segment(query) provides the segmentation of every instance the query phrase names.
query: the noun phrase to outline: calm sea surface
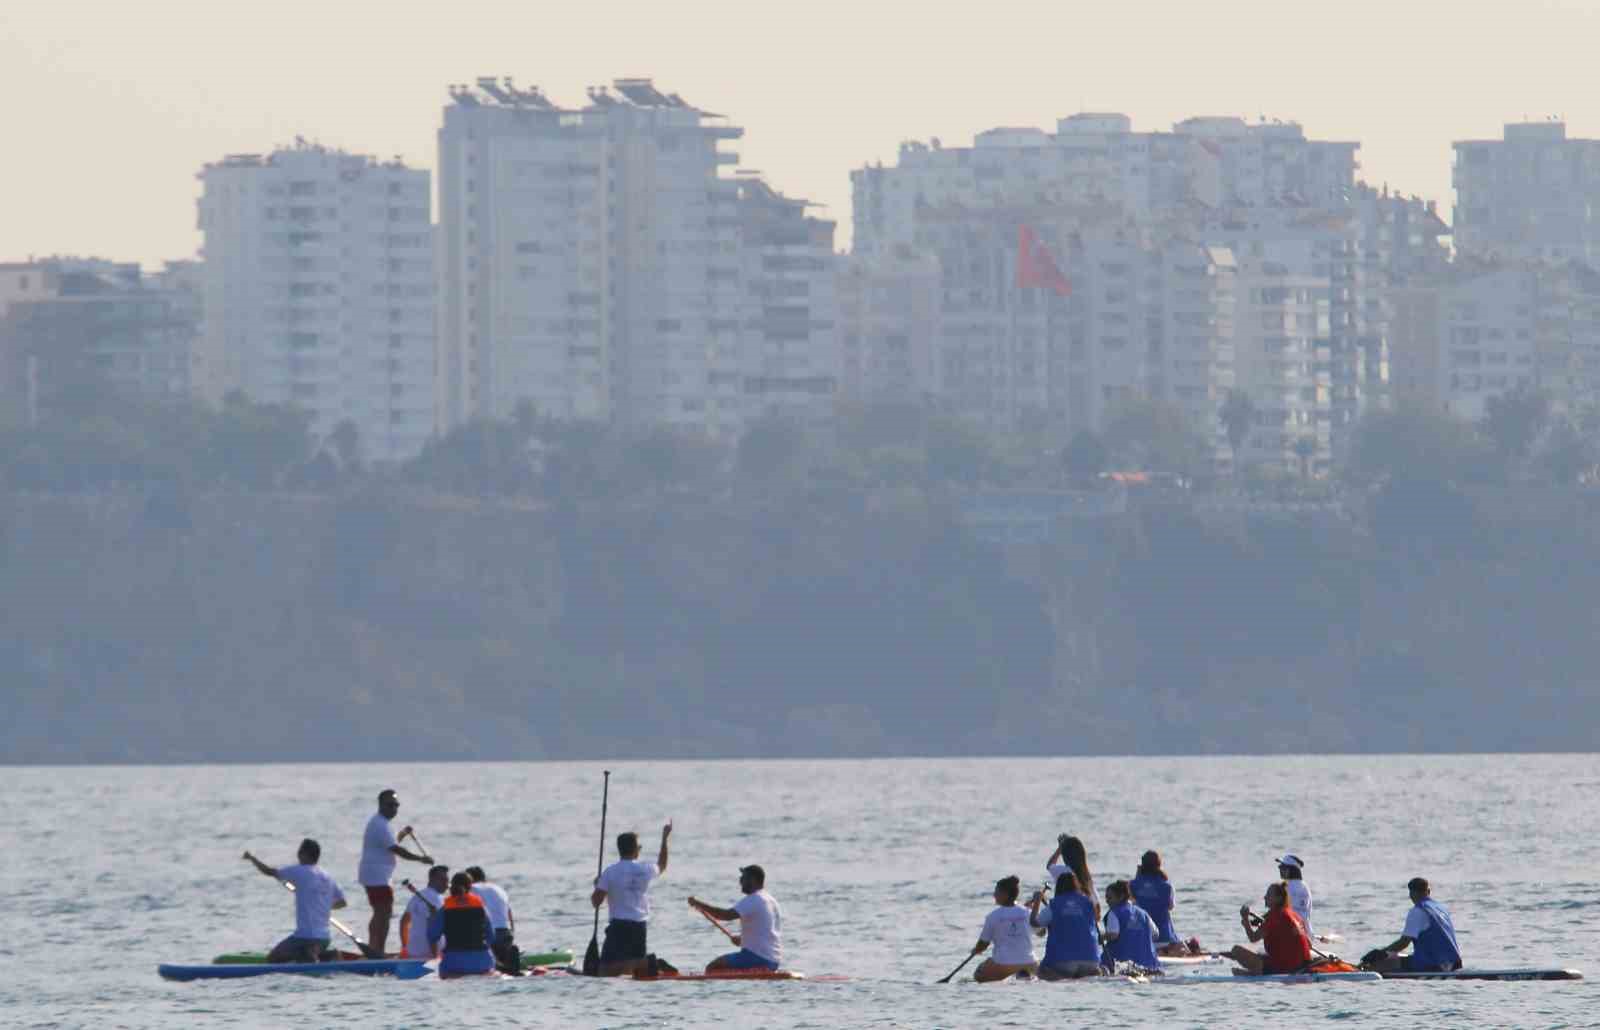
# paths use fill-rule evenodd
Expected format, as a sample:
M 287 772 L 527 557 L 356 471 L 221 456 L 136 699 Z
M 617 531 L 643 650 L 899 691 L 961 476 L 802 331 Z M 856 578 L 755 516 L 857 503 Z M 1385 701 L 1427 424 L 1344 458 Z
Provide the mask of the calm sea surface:
M 592 929 L 586 898 L 597 857 L 601 772 L 599 764 L 337 765 L 4 769 L 0 831 L 14 901 L 0 915 L 0 1024 L 9 1027 L 446 1027 L 1227 1026 L 1294 1027 L 1341 1020 L 1364 1026 L 1600 1026 L 1600 892 L 1595 851 L 1600 815 L 1600 759 L 1590 756 L 1507 756 L 613 763 L 608 836 L 635 827 L 653 854 L 661 822 L 676 820 L 670 871 L 654 890 L 651 947 L 687 970 L 725 951 L 726 940 L 683 902 L 690 893 L 727 905 L 737 899 L 737 866 L 759 861 L 783 910 L 787 966 L 812 974 L 849 974 L 850 983 L 657 984 L 560 978 L 459 982 L 273 977 L 233 982 L 167 983 L 156 977 L 157 962 L 203 962 L 222 951 L 265 947 L 292 928 L 291 898 L 239 859 L 247 847 L 271 863 L 290 863 L 298 839 L 313 835 L 352 902 L 345 921 L 364 929 L 367 903 L 353 883 L 362 828 L 380 788 L 392 785 L 434 857 L 456 867 L 478 863 L 510 891 L 524 949 L 563 945 L 581 953 Z M 1319 932 L 1340 932 L 1347 958 L 1397 937 L 1408 905 L 1405 880 L 1423 874 L 1453 914 L 1469 966 L 1576 966 L 1597 979 L 1574 983 L 1276 985 L 1084 983 L 935 986 L 977 938 L 994 879 L 1014 872 L 1034 884 L 1060 831 L 1084 838 L 1097 883 L 1130 874 L 1144 848 L 1160 849 L 1177 890 L 1176 927 L 1213 948 L 1238 943 L 1237 906 L 1258 901 L 1283 850 L 1305 858 Z

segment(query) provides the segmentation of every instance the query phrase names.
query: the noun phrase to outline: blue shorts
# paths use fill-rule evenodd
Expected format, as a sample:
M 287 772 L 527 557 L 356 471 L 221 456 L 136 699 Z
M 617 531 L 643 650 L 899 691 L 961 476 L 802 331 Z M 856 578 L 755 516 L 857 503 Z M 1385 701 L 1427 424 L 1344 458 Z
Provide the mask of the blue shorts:
M 1415 954 L 1409 954 L 1401 957 L 1401 969 L 1408 972 L 1447 972 L 1457 968 L 1448 964 L 1439 964 L 1425 965 L 1418 962 Z
M 778 963 L 769 960 L 746 948 L 742 948 L 739 951 L 722 956 L 717 960 L 723 968 L 743 970 L 764 970 L 773 971 L 779 968 Z

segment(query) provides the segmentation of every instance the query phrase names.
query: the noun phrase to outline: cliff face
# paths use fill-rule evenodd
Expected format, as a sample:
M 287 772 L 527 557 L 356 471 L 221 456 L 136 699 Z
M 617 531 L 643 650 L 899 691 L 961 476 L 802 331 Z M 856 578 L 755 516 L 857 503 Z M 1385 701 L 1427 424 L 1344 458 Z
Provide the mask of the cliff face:
M 1382 495 L 1360 519 L 1340 524 L 1293 517 L 1202 519 L 1186 505 L 1138 506 L 1115 518 L 1059 521 L 1047 542 L 1002 551 L 974 541 L 942 504 L 915 490 L 871 500 L 818 494 L 697 501 L 667 496 L 621 505 L 517 505 L 370 492 L 343 497 L 246 494 L 0 495 L 0 675 L 7 717 L 0 725 L 0 762 L 66 762 L 677 756 L 1592 749 L 1600 684 L 1588 655 L 1600 615 L 1600 520 L 1583 497 Z

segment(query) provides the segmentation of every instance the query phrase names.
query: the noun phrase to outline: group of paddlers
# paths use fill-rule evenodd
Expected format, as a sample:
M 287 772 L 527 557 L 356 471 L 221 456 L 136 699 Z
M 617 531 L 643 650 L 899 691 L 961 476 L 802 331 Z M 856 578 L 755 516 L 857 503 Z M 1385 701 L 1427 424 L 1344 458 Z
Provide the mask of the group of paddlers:
M 984 983 L 1033 974 L 1048 981 L 1093 976 L 1125 969 L 1159 971 L 1161 959 L 1205 957 L 1197 938 L 1181 939 L 1172 925 L 1173 891 L 1157 851 L 1144 852 L 1133 880 L 1117 880 L 1105 888 L 1102 910 L 1082 840 L 1063 833 L 1046 863 L 1050 883 L 1037 889 L 1023 905 L 1019 877 L 1007 876 L 994 885 L 995 908 L 989 913 L 971 955 L 978 956 L 993 946 L 993 954 L 976 969 L 975 979 Z M 1224 953 L 1248 975 L 1291 974 L 1321 968 L 1357 968 L 1318 950 L 1312 943 L 1310 892 L 1303 879 L 1304 861 L 1287 853 L 1278 859 L 1279 880 L 1268 884 L 1264 894 L 1265 916 L 1256 916 L 1247 905 L 1240 908 L 1241 925 L 1250 944 L 1263 945 L 1260 951 L 1241 944 Z M 1417 876 L 1406 885 L 1413 904 L 1400 937 L 1387 946 L 1366 953 L 1360 967 L 1380 971 L 1444 972 L 1461 969 L 1461 955 L 1449 913 L 1431 897 L 1429 881 Z M 1043 960 L 1035 960 L 1034 938 L 1046 937 Z

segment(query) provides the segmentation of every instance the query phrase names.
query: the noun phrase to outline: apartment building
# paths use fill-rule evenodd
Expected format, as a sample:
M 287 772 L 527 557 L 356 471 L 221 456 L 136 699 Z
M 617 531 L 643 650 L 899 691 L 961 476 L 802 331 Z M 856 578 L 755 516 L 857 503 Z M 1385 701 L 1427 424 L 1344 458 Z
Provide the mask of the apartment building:
M 508 80 L 485 79 L 452 89 L 440 134 L 441 413 L 445 427 L 479 416 L 503 417 L 528 400 L 544 415 L 695 428 L 715 437 L 733 436 L 743 424 L 746 379 L 781 381 L 785 376 L 750 375 L 746 339 L 750 294 L 745 239 L 752 230 L 752 197 L 742 202 L 739 181 L 720 172 L 738 161 L 722 144 L 740 138 L 744 130 L 638 78 L 590 89 L 585 105 L 560 107 L 537 89 L 519 89 Z M 757 265 L 816 259 L 814 242 L 798 245 L 806 254 L 780 255 L 795 244 L 773 242 Z
M 1568 139 L 1564 122 L 1552 121 L 1505 124 L 1501 140 L 1475 140 L 1454 142 L 1453 182 L 1456 192 L 1454 244 L 1460 253 L 1478 258 L 1509 260 L 1540 260 L 1559 263 L 1577 259 L 1593 266 L 1600 263 L 1600 140 Z
M 381 462 L 403 460 L 417 454 L 435 431 L 435 315 L 429 172 L 299 141 L 265 155 L 236 154 L 202 168 L 198 223 L 204 235 L 205 328 L 197 393 L 214 404 L 235 389 L 257 402 L 297 406 L 310 414 L 313 434 L 326 438 L 343 421 L 356 425 L 364 459 Z
M 738 345 L 745 361 L 745 373 L 738 383 L 719 383 L 708 375 L 703 402 L 742 412 L 745 421 L 770 415 L 815 422 L 832 416 L 840 391 L 841 350 L 833 221 L 810 216 L 806 200 L 784 196 L 755 175 L 744 175 L 737 180 L 746 311 Z
M 1167 132 L 1134 132 L 1126 114 L 1082 113 L 1059 119 L 1054 133 L 1031 127 L 996 128 L 976 135 L 971 147 L 945 147 L 937 140 L 902 143 L 896 166 L 870 165 L 851 172 L 855 253 L 872 257 L 895 245 L 913 242 L 921 210 L 961 206 L 983 208 L 1019 203 L 1113 208 L 1142 219 L 1168 209 L 1278 206 L 1341 209 L 1350 206 L 1358 143 L 1308 140 L 1299 124 L 1278 122 L 1250 124 L 1236 117 L 1191 117 Z
M 106 386 L 149 399 L 180 399 L 190 392 L 192 364 L 200 325 L 198 298 L 193 292 L 155 276 L 144 275 L 138 265 L 96 259 L 54 258 L 0 268 L 0 278 L 9 282 L 0 325 L 0 364 L 4 367 L 6 407 L 13 420 L 33 421 L 55 409 L 67 393 L 91 390 Z
M 837 289 L 840 324 L 840 398 L 856 404 L 918 402 L 936 395 L 933 340 L 937 339 L 941 274 L 938 260 L 903 243 L 869 259 L 855 254 L 839 263 Z

